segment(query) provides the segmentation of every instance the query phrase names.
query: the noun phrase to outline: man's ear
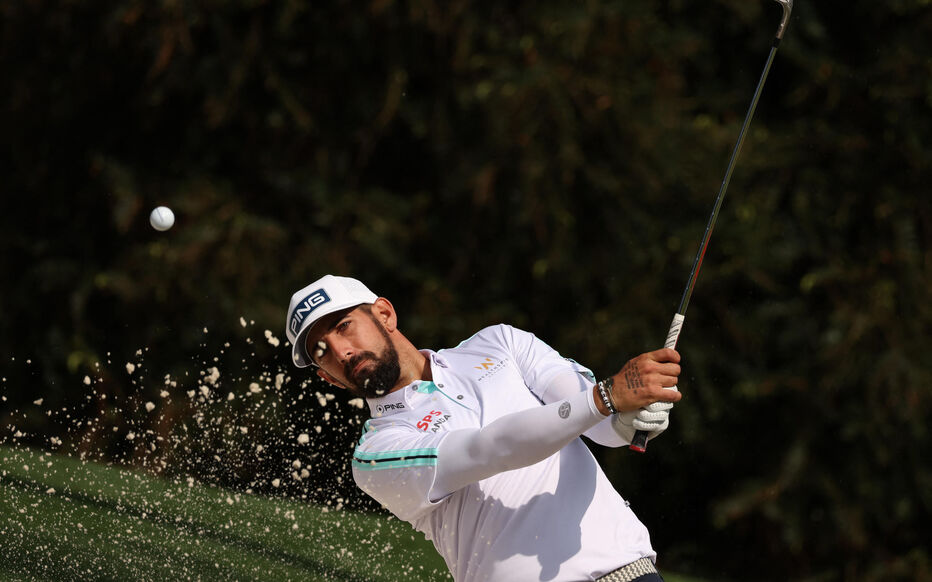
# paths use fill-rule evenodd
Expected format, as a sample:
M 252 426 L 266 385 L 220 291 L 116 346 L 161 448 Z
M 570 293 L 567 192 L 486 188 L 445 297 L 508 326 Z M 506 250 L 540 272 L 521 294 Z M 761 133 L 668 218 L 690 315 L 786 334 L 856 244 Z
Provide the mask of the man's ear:
M 384 326 L 387 331 L 392 332 L 397 329 L 397 315 L 393 306 L 389 300 L 383 297 L 379 297 L 372 306 L 371 311 L 372 315 Z

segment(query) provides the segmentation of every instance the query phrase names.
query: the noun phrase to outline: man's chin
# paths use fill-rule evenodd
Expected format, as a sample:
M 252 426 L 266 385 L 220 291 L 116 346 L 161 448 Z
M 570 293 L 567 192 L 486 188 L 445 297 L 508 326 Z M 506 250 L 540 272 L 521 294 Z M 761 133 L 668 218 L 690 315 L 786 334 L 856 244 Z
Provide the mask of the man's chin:
M 349 372 L 347 378 L 355 388 L 357 394 L 367 398 L 379 397 L 388 394 L 399 380 L 400 376 L 400 368 L 396 353 L 391 349 L 386 349 L 382 357 L 377 357 L 373 352 L 362 355 Z
M 381 397 L 389 393 L 397 380 L 397 376 L 393 381 L 386 377 L 380 377 L 379 369 L 370 370 L 377 373 L 371 374 L 364 374 L 353 379 L 353 383 L 357 393 L 367 398 Z
M 360 395 L 367 398 L 375 398 L 383 396 L 387 394 L 390 390 L 367 378 L 356 384 L 356 392 Z

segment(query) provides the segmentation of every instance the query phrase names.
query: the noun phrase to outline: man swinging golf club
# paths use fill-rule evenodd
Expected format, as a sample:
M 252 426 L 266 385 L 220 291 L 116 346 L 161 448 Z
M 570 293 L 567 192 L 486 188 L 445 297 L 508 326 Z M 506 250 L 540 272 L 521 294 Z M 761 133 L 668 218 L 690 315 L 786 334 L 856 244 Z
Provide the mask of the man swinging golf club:
M 438 351 L 417 348 L 400 332 L 394 307 L 355 279 L 327 275 L 293 295 L 285 327 L 297 367 L 317 366 L 321 379 L 366 398 L 372 415 L 354 452 L 353 475 L 360 488 L 433 541 L 457 582 L 581 581 L 586 580 L 661 582 L 647 530 L 613 488 L 579 436 L 584 435 L 601 445 L 646 450 L 646 442 L 667 428 L 669 408 L 682 397 L 676 388 L 680 357 L 674 349 L 713 228 L 759 97 L 790 17 L 794 0 L 776 0 L 783 10 L 781 22 L 731 156 L 679 308 L 667 336 L 666 347 L 629 360 L 617 374 L 597 383 L 588 369 L 562 356 L 531 334 L 503 324 L 485 328 L 456 347 Z
M 418 349 L 399 331 L 398 316 L 389 300 L 376 295 L 357 279 L 327 275 L 292 295 L 285 330 L 297 367 L 317 366 L 317 375 L 331 384 L 366 398 L 371 414 L 352 459 L 353 474 L 358 487 L 432 540 L 457 582 L 583 581 L 594 580 L 661 582 L 647 530 L 610 483 L 579 435 L 611 447 L 628 445 L 638 429 L 655 438 L 667 427 L 669 408 L 682 397 L 675 387 L 680 371 L 678 352 L 665 348 L 630 359 L 617 374 L 597 383 L 589 369 L 567 359 L 530 333 L 503 324 L 487 327 L 452 349 Z

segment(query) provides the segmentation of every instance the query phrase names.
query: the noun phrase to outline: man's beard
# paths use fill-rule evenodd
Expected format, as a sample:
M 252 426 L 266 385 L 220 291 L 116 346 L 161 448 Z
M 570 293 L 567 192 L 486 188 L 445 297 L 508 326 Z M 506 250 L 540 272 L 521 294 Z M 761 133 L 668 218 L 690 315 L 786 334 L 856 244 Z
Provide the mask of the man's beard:
M 344 368 L 345 376 L 351 382 L 353 391 L 366 398 L 372 398 L 384 396 L 395 386 L 400 376 L 400 365 L 397 351 L 392 344 L 386 332 L 382 329 L 382 333 L 386 340 L 386 347 L 378 357 L 374 352 L 367 351 L 357 354 L 348 361 Z M 353 372 L 356 366 L 363 360 L 371 360 L 375 364 L 364 366 L 356 376 Z

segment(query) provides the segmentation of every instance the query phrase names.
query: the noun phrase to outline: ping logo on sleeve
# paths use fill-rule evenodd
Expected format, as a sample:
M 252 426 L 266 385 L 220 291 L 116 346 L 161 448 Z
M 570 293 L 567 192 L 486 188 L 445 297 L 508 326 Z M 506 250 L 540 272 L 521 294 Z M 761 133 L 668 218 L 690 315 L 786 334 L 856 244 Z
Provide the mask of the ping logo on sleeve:
M 292 334 L 296 335 L 299 331 L 302 323 L 308 315 L 317 308 L 331 300 L 329 296 L 324 289 L 319 289 L 312 292 L 298 303 L 293 310 L 289 319 L 289 328 Z

